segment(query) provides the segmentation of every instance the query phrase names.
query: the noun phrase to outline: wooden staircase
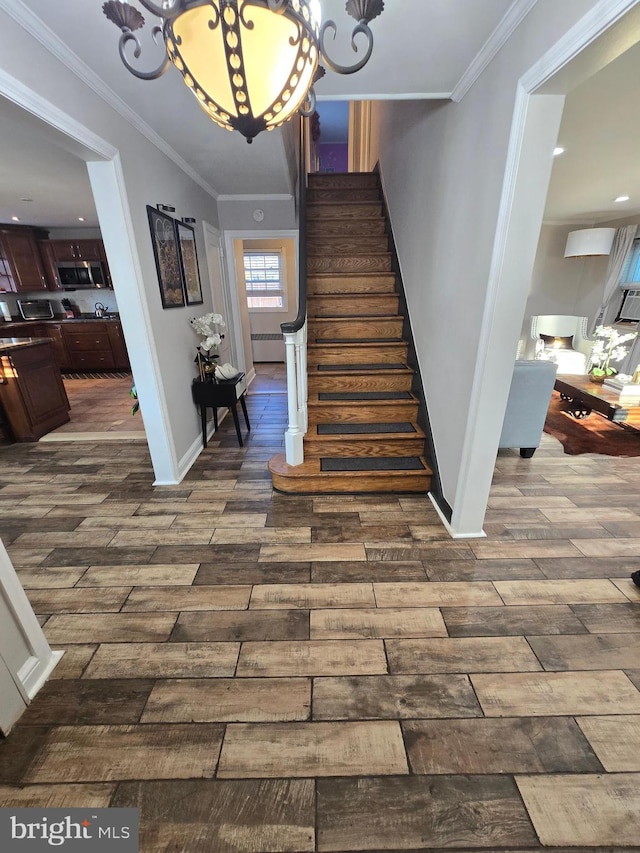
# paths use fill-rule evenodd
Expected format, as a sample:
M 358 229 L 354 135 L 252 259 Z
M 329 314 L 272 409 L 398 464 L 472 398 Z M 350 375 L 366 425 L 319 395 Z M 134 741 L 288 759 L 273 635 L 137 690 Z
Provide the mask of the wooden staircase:
M 291 467 L 280 454 L 268 463 L 275 489 L 289 493 L 427 492 L 430 486 L 431 471 L 424 457 L 425 435 L 417 421 L 419 401 L 412 392 L 413 371 L 407 364 L 408 343 L 403 339 L 403 322 L 387 234 L 378 176 L 372 173 L 310 174 L 307 202 L 308 431 L 304 439 L 304 463 Z

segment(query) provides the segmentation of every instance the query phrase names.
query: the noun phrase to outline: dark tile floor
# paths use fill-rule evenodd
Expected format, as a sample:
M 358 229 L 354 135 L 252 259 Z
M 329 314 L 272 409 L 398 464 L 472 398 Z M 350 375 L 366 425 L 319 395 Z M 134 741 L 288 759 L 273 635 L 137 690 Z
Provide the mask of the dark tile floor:
M 549 436 L 531 461 L 512 451 L 499 454 L 483 540 L 449 540 L 426 496 L 396 495 L 289 497 L 273 493 L 265 464 L 282 446 L 287 404 L 272 378 L 247 399 L 253 431 L 241 449 L 228 419 L 183 482 L 176 487 L 155 487 L 144 441 L 33 444 L 0 448 L 0 532 L 52 646 L 68 650 L 50 680 L 0 749 L 0 805 L 137 806 L 142 810 L 142 851 L 256 851 L 501 850 L 640 851 L 640 592 L 628 578 L 640 564 L 640 459 L 566 455 Z

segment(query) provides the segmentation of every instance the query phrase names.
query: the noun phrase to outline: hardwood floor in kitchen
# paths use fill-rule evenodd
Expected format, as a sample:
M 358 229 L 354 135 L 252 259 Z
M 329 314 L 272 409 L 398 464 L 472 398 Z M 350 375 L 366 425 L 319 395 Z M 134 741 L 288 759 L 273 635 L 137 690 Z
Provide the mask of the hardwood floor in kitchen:
M 52 646 L 67 650 L 57 669 L 0 749 L 0 806 L 137 806 L 141 811 L 141 850 L 194 853 L 292 851 L 503 850 L 640 851 L 640 592 L 628 577 L 640 564 L 640 459 L 564 455 L 558 441 L 547 436 L 531 461 L 502 450 L 497 460 L 484 539 L 450 540 L 425 495 L 283 496 L 273 492 L 265 463 L 282 448 L 287 402 L 271 375 L 247 399 L 252 431 L 240 449 L 229 417 L 179 486 L 154 487 L 146 443 L 121 441 L 16 445 L 1 447 L 0 533 Z

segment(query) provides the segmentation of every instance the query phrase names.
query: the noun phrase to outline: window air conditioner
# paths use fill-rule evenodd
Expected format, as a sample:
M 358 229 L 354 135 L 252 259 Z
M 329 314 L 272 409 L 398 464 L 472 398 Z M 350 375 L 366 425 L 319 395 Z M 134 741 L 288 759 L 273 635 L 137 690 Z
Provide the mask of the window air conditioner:
M 618 320 L 623 321 L 631 321 L 640 322 L 640 289 L 628 289 L 625 294 L 624 300 L 620 309 Z

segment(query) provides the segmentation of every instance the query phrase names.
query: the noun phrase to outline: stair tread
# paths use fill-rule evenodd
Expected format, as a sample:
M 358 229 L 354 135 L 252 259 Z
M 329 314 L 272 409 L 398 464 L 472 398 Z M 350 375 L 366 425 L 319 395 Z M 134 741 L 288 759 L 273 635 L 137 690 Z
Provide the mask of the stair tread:
M 387 440 L 397 437 L 402 439 L 419 437 L 423 436 L 422 431 L 418 432 L 419 427 L 412 421 L 386 422 L 381 422 L 370 423 L 332 423 L 310 424 L 308 438 L 316 438 L 320 440 L 338 440 L 356 436 L 360 439 L 377 439 L 382 435 Z
M 325 478 L 329 480 L 333 477 L 339 476 L 342 472 L 324 472 L 320 470 L 320 457 L 307 459 L 299 465 L 291 466 L 286 463 L 284 454 L 278 454 L 269 461 L 269 471 L 293 479 L 313 478 L 321 481 Z M 398 473 L 408 477 L 422 480 L 432 473 L 425 457 L 419 457 L 425 467 L 415 470 L 398 470 Z M 390 473 L 388 469 L 380 472 L 364 471 L 357 471 L 349 472 L 355 479 L 375 477 L 377 472 L 382 484 Z
M 362 375 L 366 375 L 371 373 L 387 371 L 396 371 L 401 370 L 405 372 L 409 371 L 413 373 L 405 363 L 375 363 L 371 364 L 355 364 L 349 365 L 335 364 L 327 365 L 321 364 L 315 366 L 318 372 L 342 372 L 356 373 Z
M 311 391 L 308 398 L 308 408 L 319 407 L 326 408 L 325 404 L 329 402 L 333 404 L 331 408 L 341 409 L 346 408 L 350 408 L 353 403 L 369 403 L 373 404 L 377 407 L 383 408 L 389 406 L 396 406 L 400 404 L 409 403 L 417 404 L 418 400 L 411 392 L 407 392 L 408 396 L 404 398 L 400 399 L 390 397 L 381 399 L 343 399 L 319 400 L 319 393 Z
M 317 397 L 319 401 L 344 400 L 356 401 L 369 400 L 403 400 L 412 399 L 412 394 L 408 391 L 354 391 L 328 392 L 318 392 Z
M 330 344 L 374 344 L 378 343 L 382 344 L 389 343 L 403 343 L 403 338 L 315 338 L 315 344 L 323 343 Z
M 340 315 L 336 316 L 330 315 L 323 315 L 321 316 L 312 318 L 314 324 L 331 324 L 335 319 L 339 319 Z M 395 321 L 399 319 L 403 319 L 403 315 L 395 313 L 397 314 L 379 314 L 373 315 L 378 322 L 380 320 Z M 352 315 L 358 319 L 362 318 L 364 321 L 369 315 L 362 314 Z M 347 315 L 347 319 L 352 319 L 354 318 Z
M 323 473 L 328 472 L 342 472 L 347 471 L 351 473 L 359 472 L 378 473 L 392 471 L 427 471 L 426 465 L 419 456 L 403 456 L 401 457 L 320 457 L 320 469 Z

